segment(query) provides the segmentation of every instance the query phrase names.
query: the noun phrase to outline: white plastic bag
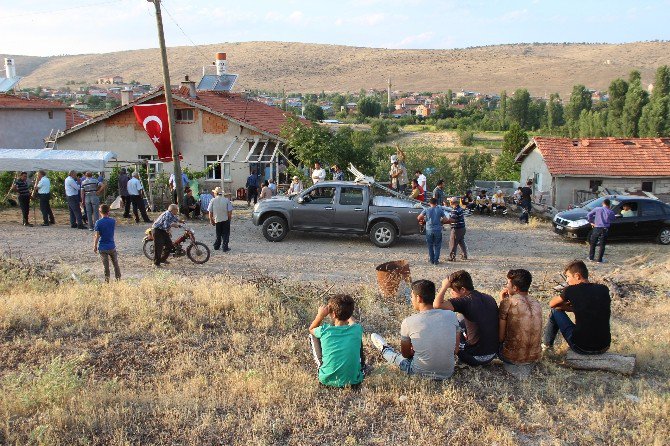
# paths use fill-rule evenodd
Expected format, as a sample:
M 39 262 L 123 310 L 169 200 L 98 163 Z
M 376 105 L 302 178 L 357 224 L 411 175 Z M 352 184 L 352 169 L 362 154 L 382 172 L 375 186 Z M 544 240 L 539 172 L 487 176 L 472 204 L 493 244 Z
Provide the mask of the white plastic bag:
M 122 198 L 121 196 L 117 196 L 117 198 L 111 203 L 110 208 L 111 209 L 120 209 L 122 204 Z

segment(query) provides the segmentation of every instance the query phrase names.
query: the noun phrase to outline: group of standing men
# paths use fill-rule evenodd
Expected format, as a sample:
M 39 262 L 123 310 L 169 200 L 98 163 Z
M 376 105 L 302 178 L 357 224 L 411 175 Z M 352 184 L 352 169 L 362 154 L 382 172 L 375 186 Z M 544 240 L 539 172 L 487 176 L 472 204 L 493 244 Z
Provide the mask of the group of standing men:
M 27 172 L 21 172 L 12 185 L 11 190 L 17 193 L 18 202 L 22 213 L 22 224 L 29 227 L 33 226 L 29 221 L 30 203 L 31 199 L 39 200 L 40 210 L 43 217 L 43 221 L 42 226 L 48 226 L 55 223 L 54 216 L 50 206 L 51 190 L 51 182 L 44 170 L 40 170 L 37 174 L 35 182 L 32 191 L 28 182 L 28 177 Z

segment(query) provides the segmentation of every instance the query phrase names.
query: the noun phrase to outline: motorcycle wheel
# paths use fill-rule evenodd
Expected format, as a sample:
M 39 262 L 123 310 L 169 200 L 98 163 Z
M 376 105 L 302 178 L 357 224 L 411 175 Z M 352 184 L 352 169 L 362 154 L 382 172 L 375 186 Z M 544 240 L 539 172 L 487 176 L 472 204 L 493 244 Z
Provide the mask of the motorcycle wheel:
M 204 264 L 209 260 L 210 256 L 210 250 L 208 246 L 201 242 L 196 242 L 188 246 L 186 253 L 190 260 L 197 264 Z
M 153 260 L 154 258 L 154 244 L 153 240 L 147 239 L 145 239 L 143 245 L 143 250 L 144 254 L 148 259 Z

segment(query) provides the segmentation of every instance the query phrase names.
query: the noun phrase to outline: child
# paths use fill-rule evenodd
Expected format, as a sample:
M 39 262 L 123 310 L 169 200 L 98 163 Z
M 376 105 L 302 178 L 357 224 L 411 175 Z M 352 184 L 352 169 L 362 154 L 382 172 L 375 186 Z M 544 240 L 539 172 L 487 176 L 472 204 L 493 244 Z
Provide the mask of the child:
M 103 263 L 105 277 L 105 281 L 109 282 L 110 277 L 109 260 L 111 259 L 113 266 L 116 280 L 121 280 L 121 274 L 118 262 L 117 252 L 115 248 L 114 234 L 115 228 L 115 219 L 109 217 L 109 205 L 103 203 L 99 208 L 99 212 L 102 217 L 95 222 L 94 231 L 95 231 L 94 242 L 94 252 L 97 253 L 99 252 Z
M 434 379 L 449 379 L 453 373 L 455 365 L 455 356 L 458 351 L 460 339 L 459 323 L 454 312 L 432 308 L 435 297 L 435 284 L 428 280 L 416 280 L 411 287 L 411 299 L 413 308 L 419 312 L 404 319 L 401 324 L 401 353 L 394 351 L 378 333 L 371 334 L 371 341 L 382 353 L 383 358 L 390 363 L 397 365 L 402 371 L 408 374 L 415 374 Z
M 318 368 L 318 377 L 321 384 L 334 387 L 341 387 L 360 384 L 364 376 L 363 372 L 364 358 L 362 346 L 363 327 L 352 318 L 355 304 L 351 296 L 342 294 L 332 296 L 326 305 L 320 307 L 316 316 L 309 328 L 311 345 Z M 330 316 L 334 325 L 321 323 L 326 316 Z

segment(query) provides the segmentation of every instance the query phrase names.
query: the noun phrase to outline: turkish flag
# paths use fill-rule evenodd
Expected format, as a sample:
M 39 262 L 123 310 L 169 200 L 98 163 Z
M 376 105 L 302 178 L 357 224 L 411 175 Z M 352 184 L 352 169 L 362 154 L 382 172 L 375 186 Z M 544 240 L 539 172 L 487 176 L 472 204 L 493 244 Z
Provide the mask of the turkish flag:
M 173 161 L 170 139 L 169 124 L 167 109 L 166 103 L 158 103 L 156 104 L 145 104 L 133 106 L 134 113 L 139 124 L 141 124 L 157 149 L 159 159 L 164 162 L 169 162 Z M 182 158 L 181 152 L 178 157 Z

